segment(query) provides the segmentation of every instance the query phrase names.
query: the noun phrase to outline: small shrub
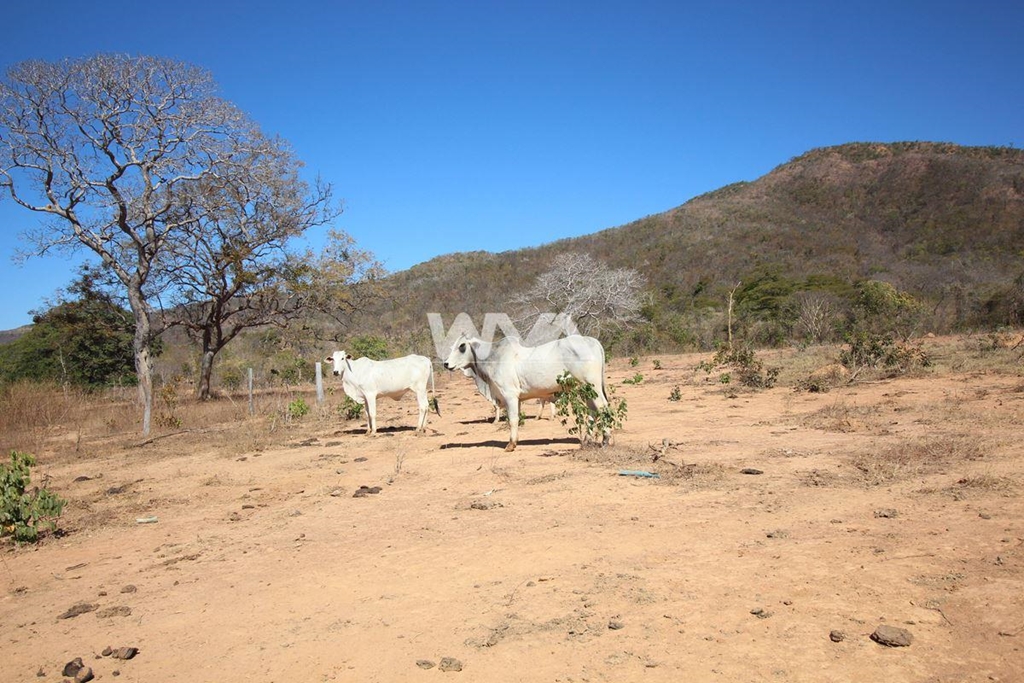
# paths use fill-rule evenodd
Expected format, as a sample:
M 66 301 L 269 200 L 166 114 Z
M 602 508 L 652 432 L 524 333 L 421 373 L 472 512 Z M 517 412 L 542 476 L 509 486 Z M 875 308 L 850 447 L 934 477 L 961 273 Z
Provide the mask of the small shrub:
M 632 378 L 623 380 L 623 384 L 638 385 L 644 381 L 644 376 L 640 373 L 636 373 Z
M 339 410 L 340 414 L 347 420 L 356 420 L 360 419 L 364 408 L 363 404 L 357 402 L 347 395 Z
M 590 407 L 590 403 L 598 397 L 597 389 L 590 382 L 581 382 L 567 372 L 556 378 L 561 389 L 555 401 L 557 415 L 561 417 L 562 424 L 568 427 L 568 432 L 578 437 L 582 446 L 598 443 L 606 444 L 611 430 L 621 428 L 627 414 L 627 405 L 624 399 L 616 402 L 609 396 L 609 405 L 595 410 Z M 570 418 L 574 424 L 569 426 Z
M 675 386 L 672 390 L 669 395 L 668 400 L 675 402 L 680 401 L 682 397 L 681 390 L 679 386 Z
M 310 412 L 310 408 L 306 402 L 302 398 L 298 398 L 291 402 L 287 407 L 287 411 L 289 418 L 296 420 L 301 418 Z
M 660 360 L 655 359 L 654 361 L 653 359 L 653 368 L 654 370 L 658 370 L 662 369 L 662 365 L 660 361 Z
M 931 365 L 931 358 L 920 346 L 906 342 L 898 342 L 889 334 L 876 334 L 858 333 L 847 338 L 848 347 L 840 352 L 839 363 L 855 372 L 865 367 L 886 369 L 893 375 L 903 374 L 916 367 L 927 367 Z
M 698 362 L 697 369 L 702 370 L 709 374 L 718 368 L 725 366 L 731 366 L 736 370 L 737 380 L 741 385 L 756 389 L 768 389 L 774 387 L 777 381 L 781 368 L 777 367 L 765 367 L 763 362 L 757 358 L 753 349 L 742 347 L 732 349 L 724 346 L 719 349 L 711 360 Z M 718 380 L 723 384 L 729 384 L 732 380 L 732 373 L 723 373 Z
M 17 542 L 34 542 L 38 539 L 40 530 L 53 530 L 66 502 L 44 488 L 26 492 L 30 482 L 30 469 L 35 463 L 35 458 L 31 454 L 11 451 L 11 465 L 0 465 L 0 536 L 12 535 Z
M 502 409 L 500 414 L 499 421 L 500 422 L 508 423 L 508 414 L 506 409 Z M 525 424 L 526 414 L 520 410 L 518 424 L 520 427 Z
M 640 361 L 639 357 L 635 356 L 634 356 L 630 358 L 629 362 L 631 367 L 636 367 L 639 365 Z

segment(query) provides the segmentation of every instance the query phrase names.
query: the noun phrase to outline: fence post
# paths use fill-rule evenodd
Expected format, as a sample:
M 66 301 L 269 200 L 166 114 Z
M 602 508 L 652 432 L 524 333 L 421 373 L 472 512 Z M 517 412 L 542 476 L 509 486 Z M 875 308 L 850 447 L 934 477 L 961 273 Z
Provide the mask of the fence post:
M 255 414 L 253 389 L 254 381 L 253 369 L 250 367 L 248 370 L 248 385 L 249 407 L 249 412 L 250 416 Z
M 315 362 L 315 369 L 316 391 L 318 405 L 322 405 L 324 402 L 324 392 L 322 370 L 322 366 L 320 362 Z

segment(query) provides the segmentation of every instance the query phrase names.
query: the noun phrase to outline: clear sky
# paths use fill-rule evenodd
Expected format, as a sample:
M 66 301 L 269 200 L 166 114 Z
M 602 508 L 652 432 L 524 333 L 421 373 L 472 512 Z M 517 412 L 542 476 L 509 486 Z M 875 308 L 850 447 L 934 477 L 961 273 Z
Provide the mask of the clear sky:
M 928 140 L 973 145 L 1024 145 L 1024 3 L 1003 0 L 947 1 L 615 1 L 362 0 L 357 2 L 175 0 L 171 2 L 11 0 L 1 9 L 0 70 L 25 59 L 56 60 L 105 52 L 166 56 L 210 70 L 225 95 L 267 130 L 289 141 L 310 172 L 332 183 L 347 207 L 338 225 L 395 271 L 450 251 L 512 249 L 597 231 L 678 206 L 694 196 L 736 181 L 754 179 L 811 148 L 856 141 Z M 33 258 L 21 266 L 10 261 L 21 233 L 39 218 L 0 199 L 0 330 L 30 323 L 29 313 L 75 276 L 74 264 L 56 257 Z

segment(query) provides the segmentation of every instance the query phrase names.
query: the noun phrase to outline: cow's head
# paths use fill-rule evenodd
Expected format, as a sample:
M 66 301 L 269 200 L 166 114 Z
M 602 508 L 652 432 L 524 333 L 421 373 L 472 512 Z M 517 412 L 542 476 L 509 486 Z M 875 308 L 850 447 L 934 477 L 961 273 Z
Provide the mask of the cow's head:
M 447 358 L 443 364 L 446 369 L 451 370 L 464 370 L 470 368 L 474 360 L 475 356 L 473 345 L 474 341 L 462 334 L 456 342 Z
M 350 360 L 352 358 L 345 350 L 332 352 L 334 353 L 325 359 L 327 363 L 332 363 L 332 371 L 334 375 L 339 375 L 343 372 L 346 360 Z

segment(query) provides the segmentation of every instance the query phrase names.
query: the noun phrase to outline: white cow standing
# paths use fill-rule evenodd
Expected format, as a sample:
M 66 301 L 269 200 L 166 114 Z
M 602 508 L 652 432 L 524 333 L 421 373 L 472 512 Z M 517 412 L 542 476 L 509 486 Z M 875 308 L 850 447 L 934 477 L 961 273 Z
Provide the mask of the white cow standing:
M 351 398 L 365 407 L 368 419 L 367 434 L 375 434 L 377 430 L 376 417 L 376 402 L 378 395 L 397 400 L 410 391 L 415 392 L 419 409 L 417 431 L 425 431 L 429 406 L 427 387 L 428 378 L 430 383 L 430 392 L 434 393 L 433 371 L 430 359 L 417 355 L 410 355 L 400 358 L 378 361 L 363 357 L 354 359 L 344 351 L 336 351 L 325 360 L 333 366 L 333 375 L 341 375 L 344 392 Z
M 467 367 L 462 369 L 463 374 L 473 379 L 479 393 L 485 397 L 493 406 L 495 410 L 495 414 L 492 422 L 496 424 L 501 420 L 501 404 L 499 400 L 492 395 L 490 388 L 487 382 L 475 374 L 472 369 Z M 554 402 L 549 402 L 544 399 L 539 399 L 539 411 L 537 417 L 538 420 L 543 419 L 545 403 L 549 403 L 552 420 L 556 417 L 556 408 Z
M 589 382 L 597 389 L 598 397 L 591 402 L 591 410 L 608 406 L 604 375 L 605 351 L 596 338 L 573 335 L 534 347 L 525 347 L 515 338 L 506 338 L 494 344 L 463 335 L 456 342 L 443 367 L 450 370 L 469 370 L 486 384 L 491 396 L 498 397 L 505 406 L 509 416 L 510 440 L 505 450 L 514 451 L 518 441 L 518 420 L 511 416 L 519 416 L 519 402 L 524 399 L 538 398 L 551 401 L 560 389 L 556 379 L 567 371 L 580 382 Z

